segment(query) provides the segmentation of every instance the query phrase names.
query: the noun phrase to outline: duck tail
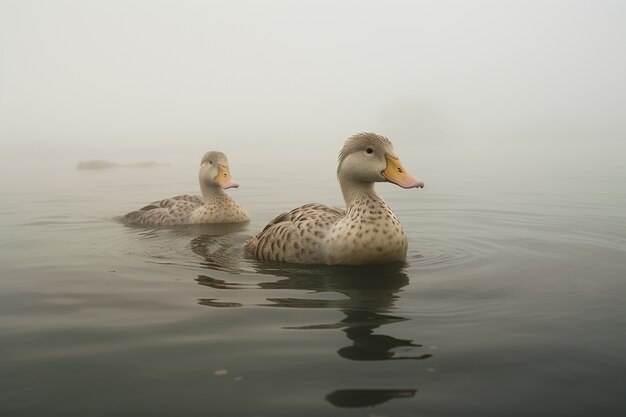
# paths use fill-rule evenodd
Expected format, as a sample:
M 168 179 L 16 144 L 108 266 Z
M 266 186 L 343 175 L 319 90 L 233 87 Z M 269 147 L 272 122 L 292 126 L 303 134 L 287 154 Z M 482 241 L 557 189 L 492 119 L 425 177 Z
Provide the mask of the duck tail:
M 256 256 L 256 254 L 258 243 L 258 239 L 256 236 L 252 236 L 254 237 L 251 237 L 245 242 L 244 247 L 245 251 L 249 254 L 255 256 Z
M 123 215 L 114 216 L 113 219 L 127 225 L 140 224 L 142 215 L 146 213 L 145 211 L 141 210 L 136 210 L 138 211 L 133 211 Z

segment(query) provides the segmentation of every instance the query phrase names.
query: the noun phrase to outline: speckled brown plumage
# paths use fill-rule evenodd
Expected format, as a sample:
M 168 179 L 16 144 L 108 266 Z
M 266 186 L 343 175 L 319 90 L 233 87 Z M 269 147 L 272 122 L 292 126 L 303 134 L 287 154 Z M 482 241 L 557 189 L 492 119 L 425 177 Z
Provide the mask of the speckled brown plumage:
M 232 180 L 228 166 L 228 162 L 225 155 L 220 152 L 212 151 L 206 153 L 202 159 L 199 175 L 200 184 L 203 196 L 180 195 L 154 202 L 140 209 L 115 218 L 126 224 L 133 225 L 156 226 L 171 226 L 187 224 L 216 223 L 236 223 L 249 221 L 250 217 L 245 209 L 239 205 L 236 201 L 224 192 L 223 188 L 239 187 Z
M 260 260 L 267 261 L 309 264 L 352 265 L 386 263 L 405 260 L 408 246 L 407 237 L 400 223 L 384 200 L 376 194 L 372 183 L 386 181 L 393 182 L 406 188 L 423 187 L 423 183 L 404 172 L 389 140 L 373 133 L 364 133 L 353 136 L 346 142 L 339 155 L 338 176 L 347 209 L 335 208 L 320 204 L 308 204 L 276 217 L 258 234 L 246 241 L 246 251 Z M 392 167 L 394 172 L 391 180 L 381 174 L 390 170 L 386 162 L 388 157 L 396 161 Z
M 319 204 L 311 203 L 297 208 L 276 217 L 256 236 L 246 242 L 246 250 L 261 260 L 284 262 L 305 263 L 326 263 L 325 258 L 321 249 L 326 239 L 326 233 L 330 227 L 345 215 L 345 210 Z
M 203 200 L 200 196 L 182 195 L 154 202 L 136 211 L 130 212 L 119 219 L 126 224 L 149 226 L 171 226 L 187 224 L 234 223 L 249 221 L 250 218 L 246 210 L 227 194 Z

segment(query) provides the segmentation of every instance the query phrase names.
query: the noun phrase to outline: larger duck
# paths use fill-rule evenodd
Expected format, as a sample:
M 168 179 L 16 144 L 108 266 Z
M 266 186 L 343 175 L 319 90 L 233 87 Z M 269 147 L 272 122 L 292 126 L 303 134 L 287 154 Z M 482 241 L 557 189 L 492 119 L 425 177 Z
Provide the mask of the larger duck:
M 116 219 L 130 225 L 161 226 L 170 226 L 188 224 L 226 223 L 236 223 L 249 221 L 250 217 L 245 209 L 223 191 L 230 188 L 237 188 L 239 185 L 233 181 L 225 154 L 215 151 L 209 151 L 202 157 L 199 173 L 199 179 L 202 197 L 190 195 L 180 195 L 154 202 L 140 209 L 118 217 Z
M 345 210 L 315 203 L 307 204 L 277 216 L 258 234 L 246 242 L 246 251 L 260 260 L 306 264 L 353 265 L 388 263 L 405 260 L 408 246 L 406 235 L 400 223 L 389 207 L 374 189 L 374 182 L 391 182 L 403 188 L 423 188 L 424 182 L 408 174 L 402 165 L 390 141 L 386 138 L 374 133 L 360 133 L 348 138 L 339 154 L 337 176 L 346 205 Z

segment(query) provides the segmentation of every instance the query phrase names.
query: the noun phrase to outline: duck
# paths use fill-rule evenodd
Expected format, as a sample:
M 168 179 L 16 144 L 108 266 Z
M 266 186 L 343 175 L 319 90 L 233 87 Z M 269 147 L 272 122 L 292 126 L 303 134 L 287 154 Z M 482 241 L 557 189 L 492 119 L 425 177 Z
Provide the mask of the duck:
M 373 132 L 362 132 L 348 138 L 339 153 L 337 176 L 346 207 L 339 208 L 317 203 L 310 203 L 281 214 L 268 223 L 262 231 L 246 241 L 245 252 L 259 260 L 286 263 L 333 265 L 354 265 L 381 264 L 406 261 L 408 240 L 400 222 L 386 203 L 376 192 L 374 185 L 378 182 L 388 182 L 406 189 L 425 187 L 423 181 L 410 175 L 403 166 L 389 139 Z
M 247 211 L 223 190 L 240 187 L 233 179 L 230 172 L 227 158 L 224 153 L 217 151 L 209 151 L 204 154 L 201 161 L 199 172 L 199 180 L 202 196 L 188 195 L 180 195 L 156 201 L 137 210 L 115 218 L 125 224 L 130 225 L 153 226 L 172 226 L 188 224 L 205 224 L 240 223 L 249 221 L 250 217 Z

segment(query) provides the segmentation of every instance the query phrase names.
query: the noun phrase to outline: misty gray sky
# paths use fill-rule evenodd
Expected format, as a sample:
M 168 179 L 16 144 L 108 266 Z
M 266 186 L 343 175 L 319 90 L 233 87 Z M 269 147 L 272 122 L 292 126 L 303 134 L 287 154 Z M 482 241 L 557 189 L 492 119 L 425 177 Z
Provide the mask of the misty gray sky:
M 0 138 L 3 154 L 63 152 L 79 159 L 133 155 L 135 159 L 162 153 L 198 153 L 211 149 L 234 149 L 264 152 L 277 146 L 323 147 L 334 155 L 345 138 L 358 131 L 373 130 L 389 136 L 398 148 L 418 147 L 435 159 L 446 153 L 497 156 L 497 152 L 542 154 L 544 159 L 594 156 L 596 165 L 606 156 L 609 165 L 619 167 L 626 131 L 626 1 L 178 1 L 0 0 Z

